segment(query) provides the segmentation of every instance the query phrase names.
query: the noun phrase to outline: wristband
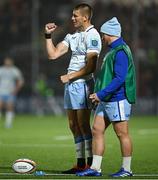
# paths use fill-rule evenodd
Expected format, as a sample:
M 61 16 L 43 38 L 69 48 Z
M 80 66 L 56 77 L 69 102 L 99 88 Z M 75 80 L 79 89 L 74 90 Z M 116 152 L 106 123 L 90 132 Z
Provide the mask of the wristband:
M 51 34 L 49 34 L 45 33 L 45 39 L 51 39 Z

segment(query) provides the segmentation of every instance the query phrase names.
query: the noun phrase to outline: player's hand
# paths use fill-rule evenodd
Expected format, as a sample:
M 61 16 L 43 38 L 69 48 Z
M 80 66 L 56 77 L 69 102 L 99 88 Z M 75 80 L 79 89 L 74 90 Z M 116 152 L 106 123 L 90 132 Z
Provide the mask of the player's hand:
M 45 33 L 47 34 L 51 34 L 54 30 L 55 32 L 55 30 L 57 27 L 58 26 L 54 23 L 49 23 L 45 25 Z
M 93 101 L 91 102 L 95 104 L 100 102 L 100 100 L 95 92 L 94 94 L 90 94 L 89 98 Z
M 68 74 L 60 76 L 60 78 L 63 84 L 64 83 L 68 83 L 69 81 L 69 75 Z

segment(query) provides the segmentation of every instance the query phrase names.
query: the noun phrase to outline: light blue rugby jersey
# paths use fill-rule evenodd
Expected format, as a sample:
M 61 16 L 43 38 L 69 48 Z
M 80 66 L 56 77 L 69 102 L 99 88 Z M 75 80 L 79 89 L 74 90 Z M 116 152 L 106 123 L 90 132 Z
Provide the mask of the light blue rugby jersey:
M 63 41 L 62 42 L 71 49 L 72 53 L 70 61 L 68 68 L 68 73 L 75 72 L 73 71 L 78 71 L 86 65 L 86 61 L 87 61 L 86 57 L 87 53 L 94 52 L 96 52 L 98 55 L 99 56 L 101 49 L 101 39 L 99 34 L 92 24 L 85 31 L 81 32 L 76 32 L 73 34 L 67 34 Z M 79 81 L 85 81 L 85 79 L 79 79 L 81 80 L 76 80 Z M 92 78 L 92 75 L 91 76 Z

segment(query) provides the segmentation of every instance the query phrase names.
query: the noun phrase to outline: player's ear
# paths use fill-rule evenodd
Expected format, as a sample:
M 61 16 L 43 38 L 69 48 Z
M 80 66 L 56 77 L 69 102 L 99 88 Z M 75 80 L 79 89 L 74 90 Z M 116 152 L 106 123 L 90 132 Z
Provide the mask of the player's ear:
M 87 21 L 89 21 L 89 17 L 86 15 L 84 15 L 84 19 L 85 23 Z

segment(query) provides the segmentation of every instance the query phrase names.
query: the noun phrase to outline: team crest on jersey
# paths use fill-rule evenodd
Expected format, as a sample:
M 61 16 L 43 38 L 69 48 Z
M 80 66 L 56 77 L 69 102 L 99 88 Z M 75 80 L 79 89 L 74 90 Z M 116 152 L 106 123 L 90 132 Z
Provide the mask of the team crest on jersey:
M 92 40 L 92 44 L 93 46 L 97 46 L 98 45 L 98 41 L 96 40 Z

